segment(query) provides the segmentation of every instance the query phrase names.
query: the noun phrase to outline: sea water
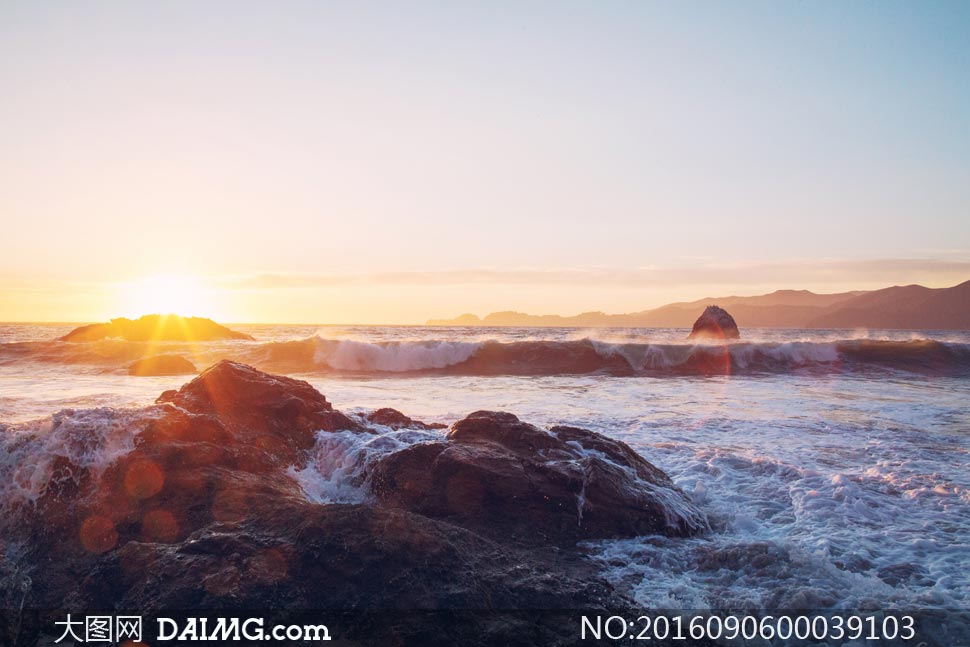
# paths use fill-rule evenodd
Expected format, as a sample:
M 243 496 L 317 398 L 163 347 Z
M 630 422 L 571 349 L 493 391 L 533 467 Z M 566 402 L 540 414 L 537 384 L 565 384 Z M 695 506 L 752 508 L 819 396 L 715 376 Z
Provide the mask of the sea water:
M 726 345 L 687 343 L 686 330 L 396 327 L 232 326 L 257 338 L 257 342 L 137 343 L 113 340 L 80 344 L 52 341 L 71 325 L 0 324 L 0 455 L 0 479 L 12 479 L 14 463 L 46 461 L 22 454 L 68 451 L 61 442 L 42 442 L 52 423 L 105 425 L 103 463 L 130 446 L 118 434 L 118 421 L 152 413 L 148 407 L 163 390 L 178 387 L 192 376 L 130 377 L 125 366 L 137 358 L 158 353 L 180 353 L 201 369 L 222 358 L 234 359 L 310 381 L 339 409 L 352 414 L 389 406 L 421 420 L 449 424 L 478 409 L 505 410 L 540 426 L 563 424 L 587 428 L 624 441 L 670 475 L 706 514 L 712 530 L 690 540 L 652 536 L 589 543 L 586 548 L 604 576 L 646 608 L 827 609 L 968 609 L 970 597 L 970 333 L 922 331 L 743 330 L 744 340 Z M 378 437 L 321 433 L 310 464 L 290 472 L 313 502 L 355 502 L 367 499 L 366 464 L 383 454 L 445 432 L 387 431 Z

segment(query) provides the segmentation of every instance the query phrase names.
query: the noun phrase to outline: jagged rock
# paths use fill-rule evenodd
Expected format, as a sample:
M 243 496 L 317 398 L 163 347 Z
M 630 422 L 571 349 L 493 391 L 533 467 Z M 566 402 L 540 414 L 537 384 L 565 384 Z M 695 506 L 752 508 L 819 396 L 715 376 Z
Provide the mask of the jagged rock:
M 198 373 L 197 369 L 193 363 L 181 356 L 177 355 L 163 354 L 137 360 L 128 366 L 128 374 L 135 376 L 157 376 L 191 374 Z
M 732 316 L 725 310 L 715 305 L 707 307 L 700 317 L 696 320 L 688 339 L 706 338 L 713 339 L 737 339 L 741 337 L 736 323 Z
M 253 341 L 253 337 L 247 334 L 234 331 L 207 318 L 152 314 L 143 316 L 138 319 L 116 318 L 107 323 L 92 324 L 79 327 L 59 338 L 59 341 L 78 342 L 88 342 L 111 338 L 119 338 L 129 341 L 183 341 L 246 340 Z
M 446 441 L 415 445 L 385 457 L 374 469 L 371 485 L 380 502 L 462 525 L 488 534 L 551 541 L 628 536 L 643 534 L 690 535 L 708 527 L 704 516 L 662 471 L 647 462 L 626 445 L 587 430 L 568 427 L 552 427 L 548 432 L 518 420 L 513 414 L 479 411 L 454 424 Z
M 332 407 L 325 397 L 305 381 L 265 373 L 245 364 L 224 360 L 211 367 L 176 391 L 166 391 L 157 399 L 157 403 L 170 403 L 186 411 L 216 418 L 219 424 L 229 429 L 236 441 L 246 442 L 255 437 L 263 446 L 285 447 L 292 451 L 309 449 L 313 445 L 316 431 L 361 430 L 361 425 Z M 288 451 L 284 459 L 292 461 L 293 457 Z

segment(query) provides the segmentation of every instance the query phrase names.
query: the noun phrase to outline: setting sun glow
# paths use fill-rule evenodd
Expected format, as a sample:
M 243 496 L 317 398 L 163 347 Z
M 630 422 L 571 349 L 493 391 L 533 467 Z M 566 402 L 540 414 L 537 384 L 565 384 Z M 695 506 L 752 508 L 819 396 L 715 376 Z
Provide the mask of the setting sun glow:
M 119 300 L 123 316 L 135 318 L 147 314 L 176 314 L 184 316 L 201 316 L 215 318 L 219 315 L 207 288 L 198 279 L 189 276 L 164 274 L 152 276 L 122 284 L 119 291 Z

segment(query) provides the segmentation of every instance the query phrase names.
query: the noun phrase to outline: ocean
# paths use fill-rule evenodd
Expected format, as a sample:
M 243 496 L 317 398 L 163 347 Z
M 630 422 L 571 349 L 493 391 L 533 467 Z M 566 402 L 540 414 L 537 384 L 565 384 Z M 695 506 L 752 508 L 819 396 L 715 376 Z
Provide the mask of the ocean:
M 603 576 L 643 607 L 677 609 L 967 609 L 970 599 L 970 332 L 742 329 L 743 340 L 726 344 L 690 344 L 683 329 L 595 329 L 244 325 L 230 326 L 258 340 L 200 343 L 103 341 L 78 344 L 52 341 L 72 328 L 70 324 L 1 324 L 0 341 L 0 498 L 36 497 L 52 455 L 79 450 L 42 440 L 55 412 L 66 418 L 88 409 L 87 420 L 116 420 L 120 410 L 150 406 L 162 391 L 180 386 L 192 376 L 132 377 L 125 367 L 139 357 L 164 353 L 183 355 L 201 369 L 225 357 L 309 381 L 340 410 L 354 413 L 390 406 L 425 422 L 451 423 L 476 410 L 502 410 L 541 426 L 560 424 L 583 427 L 623 441 L 670 475 L 707 515 L 712 530 L 690 539 L 653 536 L 590 543 L 585 548 Z M 372 456 L 446 432 L 388 432 L 391 443 L 351 434 L 328 434 L 317 448 L 317 460 L 293 475 L 313 502 L 366 501 L 368 488 L 352 479 Z M 108 463 L 119 449 L 95 444 L 85 448 L 89 464 Z

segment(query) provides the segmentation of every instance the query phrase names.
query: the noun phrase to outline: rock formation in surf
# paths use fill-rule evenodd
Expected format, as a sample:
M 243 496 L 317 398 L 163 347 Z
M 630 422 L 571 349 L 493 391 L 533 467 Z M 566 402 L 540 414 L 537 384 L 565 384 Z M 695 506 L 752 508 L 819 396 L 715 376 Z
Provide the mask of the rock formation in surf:
M 182 341 L 253 340 L 253 336 L 232 330 L 207 318 L 152 314 L 143 316 L 135 320 L 124 318 L 113 319 L 108 323 L 92 324 L 79 327 L 59 338 L 59 341 L 78 342 L 87 342 L 113 338 L 118 338 L 130 341 Z
M 415 420 L 392 408 L 381 408 L 366 415 L 367 421 L 378 425 L 382 425 L 395 430 L 405 428 L 431 430 L 432 429 L 443 429 L 448 426 L 440 423 L 433 423 L 429 424 Z
M 725 310 L 715 305 L 711 305 L 706 308 L 702 314 L 695 322 L 687 339 L 739 339 L 740 335 L 737 325 L 733 317 Z
M 372 489 L 382 503 L 472 528 L 483 534 L 556 541 L 565 538 L 595 538 L 649 534 L 689 535 L 706 528 L 706 521 L 667 476 L 624 444 L 590 431 L 569 427 L 554 427 L 547 431 L 521 421 L 511 413 L 479 411 L 454 424 L 444 441 L 414 445 L 387 457 L 376 466 Z
M 138 376 L 159 376 L 193 374 L 199 372 L 194 364 L 182 356 L 169 354 L 163 354 L 139 359 L 129 365 L 128 370 L 129 375 Z
M 223 360 L 177 390 L 165 391 L 154 406 L 138 409 L 67 410 L 55 415 L 49 428 L 34 434 L 18 431 L 16 452 L 30 452 L 44 484 L 31 500 L 0 500 L 0 534 L 23 547 L 15 564 L 0 554 L 0 576 L 23 579 L 17 602 L 27 608 L 187 609 L 353 609 L 342 626 L 343 636 L 373 639 L 398 632 L 446 631 L 448 624 L 420 624 L 403 630 L 398 619 L 375 613 L 380 609 L 558 609 L 630 607 L 633 603 L 599 577 L 575 540 L 655 533 L 686 536 L 708 527 L 703 513 L 659 470 L 622 443 L 589 431 L 562 426 L 543 430 L 506 413 L 477 412 L 454 424 L 446 436 L 393 410 L 345 416 L 307 382 L 264 373 L 245 365 Z M 327 503 L 310 497 L 296 474 L 315 468 L 315 461 L 343 465 L 347 458 L 339 449 L 355 438 L 383 451 L 359 476 L 374 487 L 364 503 Z M 461 643 L 483 644 L 472 623 Z M 450 642 L 454 635 L 424 634 L 425 642 Z M 412 444 L 405 443 L 383 434 L 417 434 Z M 44 451 L 82 446 L 79 456 L 60 450 L 47 456 Z M 26 631 L 41 632 L 42 622 L 25 623 Z M 109 458 L 100 464 L 91 457 L 110 451 Z

